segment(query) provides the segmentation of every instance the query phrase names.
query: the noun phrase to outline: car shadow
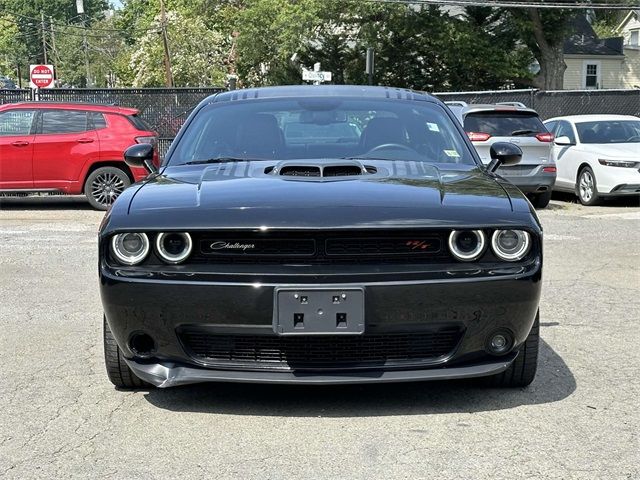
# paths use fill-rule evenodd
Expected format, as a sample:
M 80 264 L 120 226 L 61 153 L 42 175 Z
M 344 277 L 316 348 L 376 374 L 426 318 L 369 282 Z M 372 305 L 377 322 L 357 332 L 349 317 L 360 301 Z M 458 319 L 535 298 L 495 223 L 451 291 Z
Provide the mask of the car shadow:
M 575 378 L 561 357 L 546 342 L 541 341 L 539 364 L 536 380 L 528 387 L 514 389 L 485 387 L 475 380 L 332 386 L 307 386 L 212 383 L 185 386 L 168 389 L 150 389 L 143 397 L 156 407 L 172 411 L 259 416 L 312 417 L 359 417 L 434 414 L 461 412 L 469 413 L 508 409 L 523 405 L 542 404 L 560 401 L 572 394 L 576 388 Z
M 640 206 L 640 195 L 636 196 L 625 196 L 605 198 L 597 205 L 601 207 L 636 207 Z M 563 192 L 556 192 L 554 191 L 551 199 L 569 203 L 579 204 L 578 198 L 574 194 Z M 552 207 L 552 203 L 546 208 Z
M 90 205 L 85 196 L 46 196 L 36 197 L 0 197 L 0 211 L 3 210 L 94 210 Z

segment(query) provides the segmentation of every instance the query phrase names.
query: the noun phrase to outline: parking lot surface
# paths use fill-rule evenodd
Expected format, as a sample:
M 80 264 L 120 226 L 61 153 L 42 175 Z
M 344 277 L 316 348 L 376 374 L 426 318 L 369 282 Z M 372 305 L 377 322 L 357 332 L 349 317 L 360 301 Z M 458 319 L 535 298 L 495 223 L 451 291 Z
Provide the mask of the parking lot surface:
M 77 198 L 0 200 L 0 478 L 116 478 L 139 479 L 186 478 L 308 479 L 435 478 L 487 479 L 542 478 L 574 479 L 640 479 L 640 350 L 640 209 L 629 202 L 587 208 L 557 200 L 539 214 L 545 229 L 545 266 L 541 318 L 541 355 L 537 379 L 529 388 L 512 390 L 485 389 L 473 382 L 433 383 L 335 387 L 311 387 L 210 384 L 164 390 L 116 391 L 106 378 L 102 355 L 102 314 L 97 285 L 97 229 L 102 216 Z

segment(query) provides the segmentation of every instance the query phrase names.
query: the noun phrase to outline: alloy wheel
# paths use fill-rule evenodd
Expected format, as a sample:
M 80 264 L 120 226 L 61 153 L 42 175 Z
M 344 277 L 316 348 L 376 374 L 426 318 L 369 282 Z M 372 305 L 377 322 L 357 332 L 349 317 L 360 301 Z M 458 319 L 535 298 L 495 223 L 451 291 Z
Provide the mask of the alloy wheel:
M 115 200 L 125 189 L 125 184 L 122 178 L 115 174 L 109 172 L 105 172 L 97 176 L 93 181 L 91 187 L 91 192 L 93 197 L 99 204 L 107 206 L 111 205 Z
M 592 199 L 594 192 L 594 182 L 593 177 L 589 171 L 585 170 L 580 176 L 579 189 L 581 198 L 586 202 L 588 202 Z

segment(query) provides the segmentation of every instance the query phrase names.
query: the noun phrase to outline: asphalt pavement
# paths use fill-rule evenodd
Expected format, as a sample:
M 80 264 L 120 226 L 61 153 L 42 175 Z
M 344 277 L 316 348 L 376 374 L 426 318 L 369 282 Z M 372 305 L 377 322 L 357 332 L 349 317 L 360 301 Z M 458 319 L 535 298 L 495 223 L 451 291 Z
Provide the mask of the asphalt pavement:
M 541 355 L 537 380 L 526 389 L 486 389 L 470 381 L 336 387 L 313 387 L 210 384 L 163 390 L 116 391 L 107 379 L 102 356 L 102 315 L 97 282 L 97 231 L 102 215 L 77 198 L 0 199 L 0 479 L 60 478 L 361 479 L 457 478 L 462 479 L 640 479 L 640 209 L 635 202 L 619 202 L 589 209 L 561 199 L 538 213 L 545 228 L 545 264 L 541 319 Z

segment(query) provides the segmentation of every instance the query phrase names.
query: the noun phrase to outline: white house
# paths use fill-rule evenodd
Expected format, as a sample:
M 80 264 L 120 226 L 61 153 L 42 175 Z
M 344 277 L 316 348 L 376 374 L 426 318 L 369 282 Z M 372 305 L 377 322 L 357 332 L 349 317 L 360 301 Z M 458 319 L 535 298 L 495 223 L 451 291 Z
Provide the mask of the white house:
M 616 29 L 616 33 L 623 38 L 625 59 L 623 77 L 624 88 L 640 88 L 640 10 L 631 10 Z
M 622 38 L 614 38 L 600 39 L 593 29 L 587 18 L 582 16 L 575 19 L 574 24 L 574 33 L 564 42 L 564 56 L 567 67 L 564 76 L 564 89 L 610 89 L 633 88 L 633 85 L 628 85 L 630 72 L 640 73 L 637 66 L 629 64 Z

